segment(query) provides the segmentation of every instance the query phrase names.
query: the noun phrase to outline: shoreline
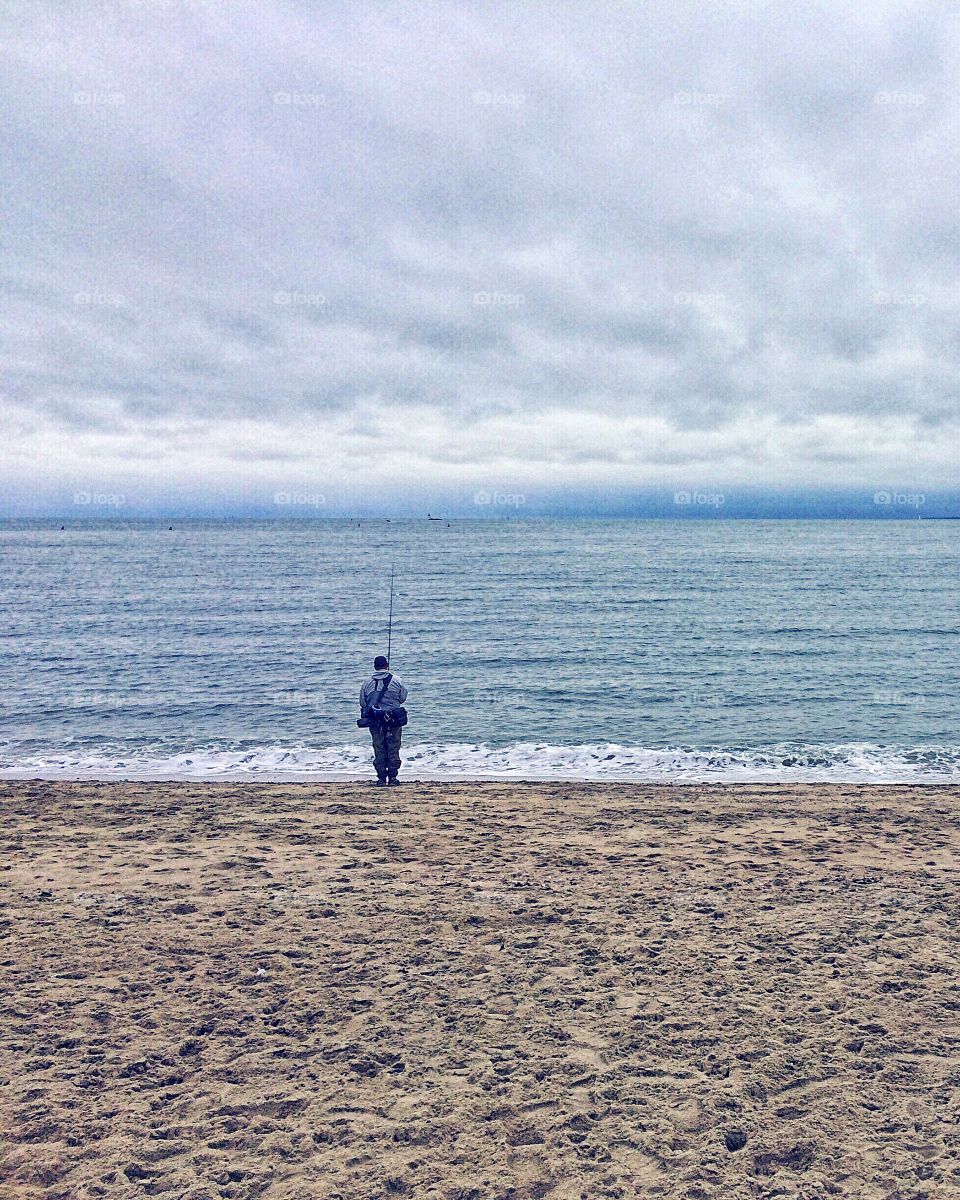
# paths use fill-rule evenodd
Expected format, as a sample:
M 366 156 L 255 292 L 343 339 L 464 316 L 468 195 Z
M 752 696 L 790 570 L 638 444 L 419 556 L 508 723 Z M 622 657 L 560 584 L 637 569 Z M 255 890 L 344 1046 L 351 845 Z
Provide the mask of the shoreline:
M 758 778 L 754 779 L 639 779 L 635 777 L 578 777 L 565 775 L 484 776 L 475 777 L 446 775 L 402 776 L 402 788 L 502 789 L 506 786 L 582 789 L 640 789 L 648 791 L 684 789 L 741 790 L 746 789 L 780 791 L 786 789 L 825 791 L 858 789 L 877 790 L 960 790 L 960 781 L 952 779 L 942 781 L 920 780 L 807 780 Z M 375 788 L 372 768 L 369 776 L 326 774 L 306 777 L 282 774 L 187 776 L 119 776 L 85 775 L 80 776 L 6 775 L 0 772 L 0 801 L 4 789 L 21 785 L 59 785 L 63 786 L 200 788 L 221 787 L 273 788 L 279 785 L 306 790 L 340 785 L 364 791 Z
M 730 784 L 867 784 L 960 786 L 960 745 L 939 743 L 923 745 L 844 742 L 829 744 L 783 742 L 745 747 L 680 745 L 650 746 L 604 742 L 568 744 L 530 741 L 496 744 L 465 742 L 438 743 L 404 740 L 401 777 L 405 782 L 492 783 L 534 782 L 587 785 L 601 781 L 625 785 Z M 5 745 L 0 756 L 0 780 L 39 780 L 168 783 L 210 781 L 265 783 L 361 784 L 374 778 L 370 742 L 357 738 L 346 744 L 313 746 L 303 742 L 208 744 L 183 749 L 108 745 L 21 750 Z
M 837 772 L 829 776 L 799 777 L 788 772 L 757 774 L 730 772 L 699 775 L 686 771 L 672 776 L 664 774 L 628 774 L 578 775 L 572 771 L 465 774 L 409 771 L 404 767 L 399 774 L 404 786 L 439 785 L 454 787 L 464 786 L 547 785 L 576 788 L 601 786 L 657 788 L 692 787 L 755 787 L 788 788 L 879 787 L 960 788 L 960 776 L 953 774 L 924 774 L 880 776 Z M 175 786 L 247 785 L 252 787 L 281 785 L 311 787 L 341 786 L 358 787 L 372 786 L 375 776 L 372 765 L 363 771 L 262 771 L 239 773 L 229 771 L 187 774 L 140 773 L 118 774 L 94 770 L 73 772 L 36 773 L 34 768 L 0 770 L 0 785 L 43 783 L 68 785 L 97 784 L 118 786 L 148 784 Z

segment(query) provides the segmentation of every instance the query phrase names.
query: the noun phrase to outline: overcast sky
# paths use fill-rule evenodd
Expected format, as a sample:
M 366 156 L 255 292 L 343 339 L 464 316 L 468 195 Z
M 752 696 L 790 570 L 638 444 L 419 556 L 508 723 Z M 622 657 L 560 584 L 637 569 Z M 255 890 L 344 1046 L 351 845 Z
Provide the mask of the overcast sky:
M 12 0 L 2 6 L 2 418 L 0 506 L 5 514 L 73 508 L 140 510 L 410 511 L 441 502 L 455 512 L 509 506 L 510 495 L 548 509 L 615 506 L 643 489 L 726 495 L 746 486 L 940 490 L 959 484 L 960 276 L 958 126 L 960 0 L 931 3 L 452 3 L 125 2 Z

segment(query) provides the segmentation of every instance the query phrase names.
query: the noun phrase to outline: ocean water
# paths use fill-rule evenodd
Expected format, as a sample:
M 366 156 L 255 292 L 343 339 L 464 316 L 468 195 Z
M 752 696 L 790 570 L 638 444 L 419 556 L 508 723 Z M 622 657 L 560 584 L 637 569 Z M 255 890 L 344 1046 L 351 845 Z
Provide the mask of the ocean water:
M 312 521 L 112 522 L 5 522 L 0 525 L 0 774 L 7 777 L 172 778 L 199 776 L 301 778 L 371 775 L 369 735 L 356 727 L 357 693 L 375 654 L 385 649 L 390 567 L 397 573 L 392 665 L 409 687 L 404 774 L 410 777 L 957 781 L 960 777 L 960 523 L 947 521 Z

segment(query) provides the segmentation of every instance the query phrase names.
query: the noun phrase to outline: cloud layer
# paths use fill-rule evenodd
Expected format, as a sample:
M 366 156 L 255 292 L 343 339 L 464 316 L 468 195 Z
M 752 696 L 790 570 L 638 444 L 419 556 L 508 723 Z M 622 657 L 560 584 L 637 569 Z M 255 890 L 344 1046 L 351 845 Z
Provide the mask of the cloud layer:
M 957 483 L 960 345 L 958 102 L 960 7 L 957 3 L 803 6 L 664 4 L 273 4 L 11 4 L 3 23 L 3 364 L 3 508 L 26 513 L 79 490 L 225 509 L 311 488 L 333 512 L 473 494 L 479 486 L 592 500 L 653 486 L 873 487 L 882 483 L 945 489 Z

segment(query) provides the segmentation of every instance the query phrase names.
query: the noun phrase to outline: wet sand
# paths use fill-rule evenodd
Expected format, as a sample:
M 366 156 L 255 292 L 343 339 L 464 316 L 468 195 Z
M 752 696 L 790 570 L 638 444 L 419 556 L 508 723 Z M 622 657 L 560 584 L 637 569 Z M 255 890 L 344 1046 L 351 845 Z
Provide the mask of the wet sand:
M 960 788 L 535 784 L 412 784 L 392 792 L 356 785 L 0 783 L 4 949 L 0 1028 L 4 1139 L 0 1196 L 52 1200 L 128 1197 L 348 1200 L 400 1196 L 469 1200 L 612 1197 L 954 1200 L 960 1196 L 960 927 L 957 922 Z

